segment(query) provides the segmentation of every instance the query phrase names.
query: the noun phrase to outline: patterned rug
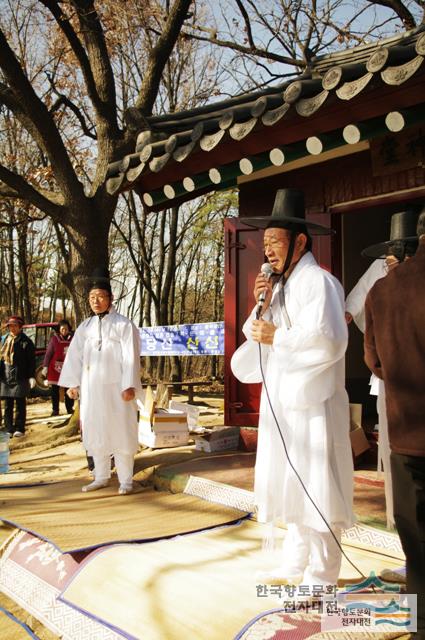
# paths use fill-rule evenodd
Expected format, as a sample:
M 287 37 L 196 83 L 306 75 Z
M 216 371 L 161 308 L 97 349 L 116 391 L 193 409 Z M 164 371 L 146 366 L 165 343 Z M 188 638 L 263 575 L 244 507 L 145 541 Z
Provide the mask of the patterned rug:
M 184 492 L 191 495 L 200 497 L 204 500 L 247 511 L 254 512 L 255 508 L 253 492 L 210 480 L 200 477 L 190 476 Z M 342 541 L 346 545 L 365 550 L 376 551 L 384 555 L 402 560 L 405 560 L 398 534 L 358 523 L 343 532 Z
M 150 489 L 136 491 L 132 494 L 124 496 L 117 495 L 117 486 L 112 485 L 94 492 L 81 493 L 82 481 L 75 480 L 49 485 L 15 488 L 1 488 L 0 495 L 2 506 L 0 519 L 18 528 L 29 532 L 53 544 L 63 552 L 72 552 L 120 542 L 136 542 L 159 539 L 201 530 L 234 522 L 247 516 L 246 512 L 219 504 L 212 503 L 190 495 L 160 492 Z
M 65 584 L 79 568 L 79 562 L 69 554 L 62 554 L 54 546 L 23 531 L 13 533 L 3 546 L 3 554 L 0 560 L 0 590 L 12 599 L 23 609 L 30 613 L 55 634 L 64 640 L 122 640 L 122 635 L 116 633 L 58 600 L 60 594 Z M 1 640 L 20 640 L 28 637 L 20 623 L 12 622 L 9 618 L 8 624 L 13 633 L 5 634 L 1 625 Z
M 36 618 L 48 629 L 64 640 L 118 640 L 135 638 L 139 640 L 230 640 L 243 628 L 248 630 L 247 621 L 273 607 L 281 606 L 282 595 L 278 589 L 270 587 L 267 593 L 258 588 L 256 577 L 271 557 L 260 549 L 266 526 L 251 520 L 244 520 L 238 525 L 219 527 L 206 531 L 154 542 L 114 545 L 76 554 L 62 553 L 51 544 L 23 531 L 14 532 L 5 543 L 0 563 L 0 591 Z M 352 552 L 353 558 L 367 573 L 382 561 L 379 555 L 357 549 Z M 285 619 L 285 625 L 290 624 L 306 637 L 320 630 L 311 614 L 305 619 L 297 612 L 295 621 L 303 620 L 303 624 Z M 289 636 L 267 635 L 281 620 L 273 619 L 262 623 L 261 629 L 251 631 L 247 638 L 259 640 L 285 639 Z M 11 640 L 15 636 L 0 635 L 1 640 Z M 277 534 L 279 543 L 285 532 L 281 529 Z M 343 575 L 350 576 L 349 567 L 344 566 Z

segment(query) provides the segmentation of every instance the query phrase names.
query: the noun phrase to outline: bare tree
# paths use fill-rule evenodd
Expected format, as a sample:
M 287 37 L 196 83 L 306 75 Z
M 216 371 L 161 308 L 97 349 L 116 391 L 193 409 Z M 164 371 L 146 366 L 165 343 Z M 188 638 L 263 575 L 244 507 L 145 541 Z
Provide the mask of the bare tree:
M 0 103 L 5 111 L 19 121 L 45 156 L 51 173 L 51 187 L 46 188 L 42 180 L 35 175 L 31 179 L 12 169 L 4 159 L 0 164 L 0 198 L 25 201 L 48 215 L 64 232 L 65 281 L 73 295 L 77 318 L 82 316 L 82 299 L 76 294 L 83 276 L 91 272 L 94 266 L 108 263 L 108 234 L 118 198 L 108 195 L 105 186 L 106 166 L 134 148 L 135 132 L 131 122 L 128 126 L 120 126 L 115 81 L 102 12 L 103 4 L 90 0 L 39 0 L 35 2 L 9 0 L 1 18 L 0 40 L 1 58 Z M 135 1 L 125 3 L 128 17 L 132 16 L 130 9 L 143 9 L 145 20 L 155 13 L 162 17 L 161 34 L 151 34 L 152 40 L 143 69 L 143 77 L 135 102 L 140 114 L 139 129 L 144 117 L 151 114 L 158 94 L 162 74 L 188 14 L 191 0 L 176 0 L 163 6 L 159 3 Z M 81 167 L 74 154 L 76 131 L 96 148 L 95 155 L 88 148 L 86 166 Z M 39 49 L 44 38 L 45 56 L 35 62 L 29 57 L 32 50 L 28 39 L 36 24 Z M 73 85 L 66 83 L 65 71 L 72 66 L 85 94 L 81 100 Z M 52 21 L 59 36 L 54 43 L 54 52 L 50 49 Z M 64 124 L 64 111 L 74 126 Z M 109 17 L 105 8 L 105 20 Z

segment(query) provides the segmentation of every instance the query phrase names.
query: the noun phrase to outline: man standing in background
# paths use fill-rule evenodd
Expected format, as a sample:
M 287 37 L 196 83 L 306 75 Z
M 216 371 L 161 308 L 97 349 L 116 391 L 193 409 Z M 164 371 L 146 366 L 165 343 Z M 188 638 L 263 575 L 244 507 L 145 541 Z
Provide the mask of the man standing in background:
M 416 254 L 376 283 L 366 298 L 366 327 L 364 343 L 366 365 L 384 382 L 386 394 L 386 404 L 391 455 L 395 522 L 406 558 L 407 593 L 417 594 L 418 616 L 418 631 L 415 638 L 425 640 L 425 208 L 420 215 L 417 226 L 419 244 Z
M 83 487 L 82 492 L 97 490 L 108 485 L 111 473 L 111 456 L 113 455 L 120 485 L 119 494 L 126 494 L 132 492 L 134 455 L 138 448 L 137 409 L 134 399 L 141 387 L 140 378 L 140 341 L 138 328 L 126 317 L 118 313 L 112 304 L 113 299 L 109 272 L 105 269 L 97 269 L 89 281 L 88 298 L 92 313 L 77 329 L 68 350 L 58 384 L 68 388 L 67 394 L 74 399 L 80 398 L 80 414 L 83 444 L 88 454 L 94 461 L 94 481 Z
M 35 352 L 35 347 L 32 341 L 23 331 L 24 320 L 19 316 L 11 316 L 5 325 L 10 329 L 1 347 L 0 362 L 0 396 L 5 399 L 4 424 L 7 431 L 15 437 L 22 437 L 25 433 L 26 411 L 26 398 L 35 384 L 35 369 L 36 365 Z M 14 417 L 14 405 L 16 408 Z

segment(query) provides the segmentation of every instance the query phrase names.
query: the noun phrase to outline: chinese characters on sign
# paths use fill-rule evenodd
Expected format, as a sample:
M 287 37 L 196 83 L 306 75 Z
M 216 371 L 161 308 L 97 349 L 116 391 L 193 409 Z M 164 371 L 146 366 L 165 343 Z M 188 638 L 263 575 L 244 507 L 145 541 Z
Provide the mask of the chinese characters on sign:
M 373 173 L 374 176 L 383 175 L 425 165 L 425 127 L 421 125 L 408 128 L 399 134 L 390 134 L 380 138 L 370 141 L 370 145 Z
M 201 323 L 186 325 L 174 325 L 154 327 L 144 327 L 139 329 L 141 338 L 141 356 L 180 355 L 190 356 L 197 355 L 224 355 L 224 322 L 212 322 L 210 323 Z

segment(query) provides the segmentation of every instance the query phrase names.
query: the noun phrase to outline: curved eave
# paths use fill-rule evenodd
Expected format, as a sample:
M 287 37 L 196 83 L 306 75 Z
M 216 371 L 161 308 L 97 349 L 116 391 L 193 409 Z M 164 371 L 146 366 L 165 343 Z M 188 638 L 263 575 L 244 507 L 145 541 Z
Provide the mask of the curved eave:
M 140 132 L 134 153 L 110 165 L 108 170 L 107 189 L 112 194 L 134 189 L 141 195 L 147 209 L 156 210 L 177 205 L 213 190 L 228 188 L 236 185 L 239 177 L 244 175 L 240 165 L 241 160 L 248 159 L 253 171 L 273 164 L 269 154 L 278 144 L 286 157 L 311 155 L 307 141 L 314 136 L 323 150 L 347 144 L 342 135 L 343 129 L 348 123 L 366 130 L 369 138 L 385 132 L 385 116 L 391 109 L 406 110 L 407 116 L 415 121 L 422 119 L 418 105 L 425 103 L 425 32 L 418 32 L 413 37 L 394 39 L 391 46 L 369 47 L 367 53 L 350 57 L 345 53 L 345 64 L 321 64 L 321 77 L 303 77 L 277 90 L 247 95 L 246 100 L 228 101 L 220 108 L 216 105 L 177 116 L 171 114 L 150 120 L 151 132 Z M 331 62 L 339 62 L 336 55 L 328 57 Z M 178 129 L 172 126 L 178 120 Z

